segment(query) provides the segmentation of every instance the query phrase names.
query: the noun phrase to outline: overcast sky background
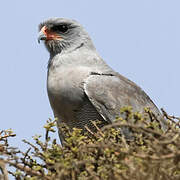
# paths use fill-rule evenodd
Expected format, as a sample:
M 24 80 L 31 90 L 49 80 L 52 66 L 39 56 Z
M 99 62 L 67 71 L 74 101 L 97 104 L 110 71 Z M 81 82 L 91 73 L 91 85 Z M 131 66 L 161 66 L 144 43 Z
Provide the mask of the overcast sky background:
M 19 0 L 12 1 L 8 0 L 1 2 L 0 9 L 0 100 L 0 129 L 5 129 L 12 128 L 18 136 L 10 142 L 24 149 L 24 145 L 20 142 L 24 138 L 30 140 L 33 135 L 42 133 L 44 124 L 49 117 L 53 118 L 46 91 L 46 82 L 47 64 L 49 55 L 42 43 L 40 45 L 37 43 L 38 29 L 38 24 L 42 21 L 50 17 L 64 17 L 78 20 L 86 29 L 89 33 L 101 57 L 115 70 L 138 84 L 152 99 L 159 108 L 163 107 L 169 114 L 180 116 L 179 105 L 180 107 L 180 81 L 179 83 L 180 70 L 180 1 L 176 0 L 116 0 L 112 1 L 98 0 L 54 0 L 50 1 L 34 0 L 29 1 Z

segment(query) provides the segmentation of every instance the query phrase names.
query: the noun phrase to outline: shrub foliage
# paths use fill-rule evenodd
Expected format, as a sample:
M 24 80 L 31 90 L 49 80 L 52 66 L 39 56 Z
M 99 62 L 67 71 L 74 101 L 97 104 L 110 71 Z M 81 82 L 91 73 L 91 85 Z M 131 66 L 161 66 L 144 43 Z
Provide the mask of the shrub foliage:
M 127 180 L 132 179 L 141 180 L 157 180 L 176 180 L 180 179 L 180 128 L 179 118 L 167 115 L 167 113 L 163 111 L 164 117 L 166 119 L 168 128 L 166 132 L 163 132 L 160 128 L 156 117 L 151 111 L 146 108 L 144 113 L 133 112 L 130 107 L 126 107 L 120 110 L 124 118 L 117 118 L 115 122 L 100 129 L 98 127 L 98 122 L 92 122 L 98 131 L 94 133 L 87 129 L 87 133 L 82 133 L 80 129 L 74 129 L 71 132 L 66 126 L 62 124 L 61 129 L 66 135 L 66 140 L 63 147 L 56 143 L 56 139 L 51 139 L 51 133 L 55 132 L 56 121 L 48 120 L 46 125 L 44 126 L 45 130 L 44 141 L 41 136 L 34 136 L 34 144 L 27 141 L 23 140 L 29 147 L 25 153 L 19 149 L 9 146 L 8 139 L 16 135 L 11 130 L 1 131 L 0 136 L 0 179 L 8 180 L 8 174 L 11 174 L 15 179 L 19 180 L 23 179 L 28 180 L 34 180 L 38 179 L 49 180 L 57 180 L 55 179 L 65 180 L 69 179 L 76 180 Z M 122 135 L 121 131 L 124 127 L 133 133 L 133 138 L 128 139 Z M 14 171 L 8 171 L 6 167 L 8 165 L 14 167 Z

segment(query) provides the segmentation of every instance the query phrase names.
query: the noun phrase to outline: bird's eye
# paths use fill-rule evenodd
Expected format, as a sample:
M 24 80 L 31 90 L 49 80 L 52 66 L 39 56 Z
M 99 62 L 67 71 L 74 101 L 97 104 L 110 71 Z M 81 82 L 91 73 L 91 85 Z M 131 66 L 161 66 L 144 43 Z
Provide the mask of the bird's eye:
M 59 26 L 54 26 L 50 29 L 53 31 L 57 32 L 58 31 L 64 33 L 68 31 L 68 26 L 66 25 L 57 25 Z

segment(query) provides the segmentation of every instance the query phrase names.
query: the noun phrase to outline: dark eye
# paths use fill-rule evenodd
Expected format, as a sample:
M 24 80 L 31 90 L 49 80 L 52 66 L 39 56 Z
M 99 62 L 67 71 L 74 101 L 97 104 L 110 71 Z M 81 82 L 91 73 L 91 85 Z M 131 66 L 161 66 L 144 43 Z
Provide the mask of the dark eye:
M 51 30 L 56 32 L 57 31 L 64 33 L 68 31 L 68 26 L 66 25 L 60 25 L 56 26 L 53 26 L 51 29 Z

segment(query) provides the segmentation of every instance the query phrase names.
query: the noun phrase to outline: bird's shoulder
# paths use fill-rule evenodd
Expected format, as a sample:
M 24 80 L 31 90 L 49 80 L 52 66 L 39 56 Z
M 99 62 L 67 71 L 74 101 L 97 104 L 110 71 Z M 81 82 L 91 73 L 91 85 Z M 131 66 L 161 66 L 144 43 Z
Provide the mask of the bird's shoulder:
M 125 106 L 132 106 L 135 111 L 143 111 L 145 107 L 149 107 L 154 110 L 158 112 L 158 110 L 152 101 L 146 93 L 138 86 L 135 83 L 128 79 L 118 73 L 98 73 L 92 72 L 91 74 L 86 80 L 84 84 L 84 89 L 85 93 L 91 102 L 95 107 L 98 111 L 99 113 L 104 115 L 106 119 L 112 120 L 115 117 L 119 115 L 120 111 L 121 108 Z
M 116 95 L 116 97 L 120 94 L 132 96 L 134 94 L 136 94 L 145 98 L 150 99 L 148 95 L 135 83 L 127 78 L 116 72 L 111 71 L 107 72 L 91 72 L 90 76 L 87 77 L 84 88 L 92 93 L 94 92 L 97 96 L 100 93 L 101 96 L 104 93 L 102 92 L 111 93 L 112 95 Z M 96 91 L 94 90 L 98 90 L 101 92 Z

